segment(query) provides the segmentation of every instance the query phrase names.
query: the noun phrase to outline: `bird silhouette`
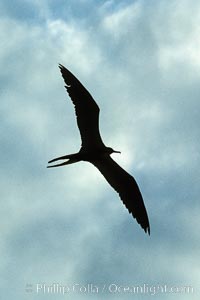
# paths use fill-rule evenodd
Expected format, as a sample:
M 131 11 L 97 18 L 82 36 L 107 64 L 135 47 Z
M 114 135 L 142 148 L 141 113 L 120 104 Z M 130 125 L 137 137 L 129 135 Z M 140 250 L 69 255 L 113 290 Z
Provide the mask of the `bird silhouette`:
M 50 163 L 60 160 L 65 160 L 64 162 L 57 164 L 47 166 L 47 168 L 57 167 L 67 165 L 81 161 L 86 161 L 91 163 L 100 171 L 107 181 L 119 195 L 124 204 L 128 210 L 142 227 L 146 233 L 150 234 L 150 227 L 147 213 L 140 190 L 134 178 L 118 165 L 110 156 L 113 153 L 120 153 L 120 151 L 116 151 L 109 147 L 106 147 L 102 140 L 99 130 L 99 115 L 100 109 L 91 95 L 74 75 L 67 69 L 63 66 L 59 65 L 60 70 L 65 83 L 65 87 L 74 105 L 77 120 L 77 124 L 80 132 L 82 144 L 79 152 L 58 157 L 47 162 Z

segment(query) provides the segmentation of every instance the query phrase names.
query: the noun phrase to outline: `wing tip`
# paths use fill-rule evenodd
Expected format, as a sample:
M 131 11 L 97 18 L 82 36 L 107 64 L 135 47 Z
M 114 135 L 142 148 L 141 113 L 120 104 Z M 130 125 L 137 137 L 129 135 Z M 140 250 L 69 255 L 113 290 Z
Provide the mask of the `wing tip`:
M 150 226 L 148 225 L 149 226 L 144 229 L 145 230 L 145 234 L 146 232 L 150 237 Z
M 58 66 L 60 70 L 62 76 L 66 84 L 65 87 L 66 89 L 70 87 L 72 85 L 68 84 L 68 82 L 69 78 L 73 77 L 73 76 L 69 70 L 65 68 L 62 64 L 59 63 Z
M 60 69 L 65 67 L 63 65 L 59 63 L 58 66 Z
M 63 75 L 63 72 L 66 68 L 61 64 L 59 62 L 58 66 L 60 70 L 60 71 Z
M 150 225 L 148 221 L 147 222 L 146 221 L 144 225 L 144 223 L 140 223 L 138 222 L 142 228 L 145 232 L 147 234 L 150 236 Z
M 150 226 L 148 218 L 148 216 L 146 216 L 146 220 L 141 220 L 132 213 L 134 212 L 131 212 L 131 213 L 133 217 L 134 218 L 135 218 L 137 222 L 145 232 L 147 234 L 150 236 Z

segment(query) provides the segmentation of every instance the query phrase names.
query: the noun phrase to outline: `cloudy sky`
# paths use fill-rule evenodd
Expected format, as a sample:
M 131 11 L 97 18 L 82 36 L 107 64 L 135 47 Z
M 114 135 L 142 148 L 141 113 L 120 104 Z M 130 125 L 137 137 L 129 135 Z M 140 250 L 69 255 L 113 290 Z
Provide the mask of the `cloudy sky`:
M 0 175 L 1 189 L 0 290 L 4 299 L 113 299 L 148 299 L 152 296 L 167 299 L 199 299 L 200 293 L 199 238 L 200 216 L 199 193 L 200 136 L 199 132 L 200 56 L 200 4 L 194 0 L 134 0 L 119 1 L 69 0 L 2 0 L 0 6 L 0 46 L 1 140 L 1 170 Z M 57 156 L 79 151 L 80 139 L 75 120 L 73 107 L 65 91 L 63 81 L 58 68 L 58 63 L 62 63 L 74 73 L 90 91 L 101 108 L 100 127 L 105 143 L 123 153 L 113 155 L 114 159 L 136 178 L 142 192 L 149 216 L 151 227 L 151 236 L 146 235 L 122 204 L 117 195 L 93 166 L 83 162 L 62 168 L 46 169 L 47 161 Z M 91 284 L 95 287 L 92 293 Z

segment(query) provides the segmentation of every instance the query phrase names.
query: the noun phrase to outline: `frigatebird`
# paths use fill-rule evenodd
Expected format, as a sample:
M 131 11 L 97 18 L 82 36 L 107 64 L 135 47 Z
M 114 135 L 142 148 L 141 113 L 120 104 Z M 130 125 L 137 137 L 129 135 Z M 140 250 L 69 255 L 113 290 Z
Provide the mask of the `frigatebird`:
M 67 69 L 63 65 L 59 64 L 60 70 L 65 83 L 65 87 L 74 105 L 77 120 L 77 124 L 80 132 L 82 144 L 79 152 L 58 157 L 47 162 L 50 163 L 60 160 L 67 160 L 61 163 L 47 166 L 49 168 L 67 165 L 81 161 L 86 161 L 91 163 L 100 171 L 107 181 L 118 193 L 121 199 L 128 210 L 142 227 L 146 233 L 150 234 L 150 227 L 147 213 L 140 190 L 134 178 L 116 163 L 110 156 L 113 153 L 121 153 L 120 151 L 116 151 L 109 147 L 106 147 L 102 140 L 99 130 L 99 114 L 100 110 L 97 104 L 91 95 L 77 78 Z

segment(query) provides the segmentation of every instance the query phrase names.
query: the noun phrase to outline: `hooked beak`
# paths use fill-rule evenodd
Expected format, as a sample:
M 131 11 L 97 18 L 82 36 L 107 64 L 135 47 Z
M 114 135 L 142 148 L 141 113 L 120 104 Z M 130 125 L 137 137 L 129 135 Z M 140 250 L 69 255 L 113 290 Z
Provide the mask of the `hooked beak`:
M 121 152 L 119 151 L 115 151 L 115 150 L 112 152 L 116 153 L 120 153 L 121 155 Z

